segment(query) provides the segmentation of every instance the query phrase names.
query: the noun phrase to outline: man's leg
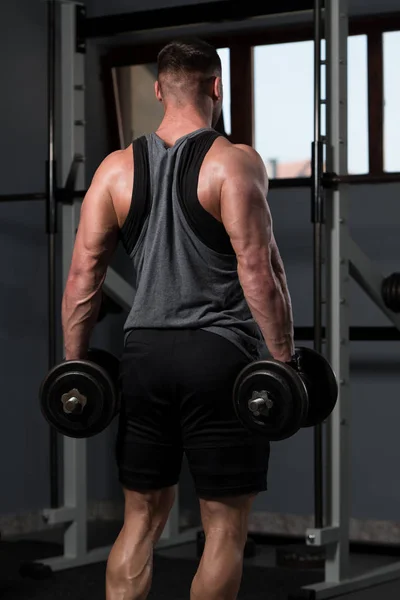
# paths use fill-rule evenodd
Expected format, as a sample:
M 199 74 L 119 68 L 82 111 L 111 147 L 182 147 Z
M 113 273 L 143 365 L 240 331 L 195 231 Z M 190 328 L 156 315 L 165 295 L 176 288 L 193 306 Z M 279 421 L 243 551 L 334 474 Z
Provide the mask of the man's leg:
M 106 600 L 145 600 L 150 590 L 152 577 L 153 555 L 153 550 L 164 528 L 174 501 L 175 491 L 174 486 L 157 491 L 139 492 L 125 490 L 125 514 L 123 527 L 110 554 L 107 565 L 106 582 Z
M 249 360 L 235 345 L 217 334 L 201 331 L 192 331 L 176 347 L 177 362 L 181 370 L 175 374 L 181 390 L 181 419 L 183 444 L 201 507 L 202 518 L 206 539 L 204 554 L 192 586 L 192 600 L 236 600 L 242 574 L 243 551 L 246 540 L 249 514 L 255 495 L 267 489 L 267 476 L 270 448 L 269 443 L 260 436 L 255 436 L 243 427 L 235 412 L 232 393 L 236 377 Z
M 237 497 L 214 500 L 200 500 L 201 516 L 206 539 L 204 551 L 197 572 L 193 581 L 190 596 L 191 600 L 236 600 L 239 590 L 242 576 L 244 547 L 246 542 L 248 527 L 248 517 L 255 495 L 246 495 Z
M 125 494 L 125 512 L 123 528 L 109 556 L 106 581 L 107 600 L 141 600 L 147 598 L 151 584 L 153 549 L 163 530 L 174 501 L 175 486 L 179 479 L 183 451 L 180 432 L 179 413 L 175 406 L 175 381 L 170 377 L 171 367 L 168 359 L 175 341 L 168 331 L 138 330 L 131 333 L 126 343 L 121 362 L 120 388 L 122 396 L 116 450 L 119 478 Z

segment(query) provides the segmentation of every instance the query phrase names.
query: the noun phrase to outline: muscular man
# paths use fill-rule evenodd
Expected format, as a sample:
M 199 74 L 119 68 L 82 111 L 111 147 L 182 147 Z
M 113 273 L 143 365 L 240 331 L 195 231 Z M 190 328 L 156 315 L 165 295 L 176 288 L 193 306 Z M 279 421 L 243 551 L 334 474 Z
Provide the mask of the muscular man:
M 125 522 L 107 563 L 107 600 L 145 600 L 151 585 L 153 548 L 161 534 L 174 500 L 174 487 L 178 482 L 182 457 L 185 451 L 198 496 L 206 539 L 204 552 L 191 588 L 191 600 L 235 600 L 241 582 L 243 550 L 247 535 L 248 517 L 255 495 L 265 489 L 270 446 L 244 429 L 235 415 L 231 396 L 235 377 L 248 362 L 258 358 L 266 345 L 274 359 L 289 362 L 294 352 L 291 304 L 283 266 L 273 234 L 271 217 L 267 201 L 267 175 L 262 159 L 250 146 L 232 144 L 213 129 L 222 111 L 221 63 L 217 51 L 207 44 L 198 40 L 170 42 L 159 54 L 155 94 L 164 107 L 165 115 L 157 131 L 135 140 L 131 146 L 108 156 L 98 169 L 84 201 L 62 311 L 66 359 L 84 359 L 100 307 L 101 291 L 109 261 L 120 238 L 132 262 L 133 305 L 125 324 L 125 347 L 121 362 L 122 405 L 117 445 L 119 475 L 125 496 Z

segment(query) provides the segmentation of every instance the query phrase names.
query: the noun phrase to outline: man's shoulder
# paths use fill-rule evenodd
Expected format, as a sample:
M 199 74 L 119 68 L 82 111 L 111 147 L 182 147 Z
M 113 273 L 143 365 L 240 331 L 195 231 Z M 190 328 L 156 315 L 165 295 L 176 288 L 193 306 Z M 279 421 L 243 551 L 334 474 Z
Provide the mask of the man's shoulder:
M 261 157 L 259 153 L 252 146 L 244 144 L 232 144 L 232 145 L 236 152 L 237 160 L 249 160 L 255 161 L 260 163 L 263 162 Z
M 114 151 L 107 155 L 103 161 L 101 166 L 105 169 L 110 171 L 117 170 L 122 168 L 126 168 L 133 164 L 133 157 L 132 144 L 124 149 Z
M 258 165 L 264 165 L 261 157 L 257 151 L 252 146 L 244 144 L 234 144 L 227 139 L 221 136 L 221 137 L 217 139 L 213 147 L 215 150 L 210 157 L 224 165 L 238 167 L 247 165 L 250 163 Z
M 259 154 L 252 146 L 244 144 L 235 144 L 226 139 L 221 137 L 216 142 L 213 147 L 213 152 L 209 153 L 210 163 L 219 170 L 223 178 L 233 176 L 237 177 L 242 174 L 245 176 L 253 175 L 262 177 L 266 177 L 266 170 L 264 162 Z
M 101 177 L 111 183 L 122 176 L 131 174 L 133 170 L 133 157 L 132 146 L 125 149 L 115 151 L 107 155 L 103 160 L 98 168 L 96 175 L 97 177 Z

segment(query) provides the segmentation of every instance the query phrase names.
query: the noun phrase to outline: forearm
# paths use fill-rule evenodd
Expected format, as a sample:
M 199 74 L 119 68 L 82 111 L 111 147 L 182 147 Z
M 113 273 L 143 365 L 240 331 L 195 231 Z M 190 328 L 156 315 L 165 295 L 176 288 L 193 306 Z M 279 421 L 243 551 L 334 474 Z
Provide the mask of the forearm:
M 239 268 L 238 273 L 248 306 L 261 331 L 268 349 L 274 359 L 282 361 L 289 361 L 294 352 L 293 331 L 293 321 L 290 298 L 287 288 L 276 275 L 271 281 L 271 274 L 261 267 L 249 268 Z
M 97 321 L 102 299 L 101 285 L 87 277 L 78 277 L 69 277 L 65 290 L 62 303 L 62 325 L 64 338 L 65 356 L 66 360 L 85 359 L 88 351 L 91 333 Z
M 291 335 L 293 340 L 294 336 L 294 322 L 293 315 L 291 298 L 287 283 L 287 280 L 284 271 L 279 271 L 274 273 L 280 286 L 284 300 L 286 311 L 286 320 L 289 325 Z
M 287 319 L 290 324 L 292 338 L 294 338 L 294 323 L 291 298 L 287 282 L 286 274 L 284 266 L 275 238 L 273 238 L 272 245 L 271 260 L 271 264 L 274 274 L 280 285 L 285 302 L 286 306 L 287 315 Z

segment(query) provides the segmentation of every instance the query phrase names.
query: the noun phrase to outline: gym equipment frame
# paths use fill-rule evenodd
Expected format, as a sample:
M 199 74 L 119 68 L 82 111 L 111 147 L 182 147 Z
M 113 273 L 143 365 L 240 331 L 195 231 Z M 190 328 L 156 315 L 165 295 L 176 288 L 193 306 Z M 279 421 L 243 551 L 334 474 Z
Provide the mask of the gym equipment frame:
M 400 562 L 364 573 L 355 577 L 351 576 L 349 554 L 350 496 L 350 408 L 349 297 L 350 275 L 392 322 L 396 328 L 400 329 L 400 316 L 388 310 L 383 301 L 381 289 L 385 278 L 351 238 L 348 225 L 348 184 L 339 180 L 347 175 L 347 50 L 348 28 L 348 0 L 326 0 L 324 13 L 326 50 L 326 60 L 321 62 L 321 2 L 316 0 L 314 9 L 315 29 L 315 121 L 314 148 L 322 141 L 320 125 L 321 105 L 326 105 L 326 169 L 339 183 L 335 186 L 327 186 L 325 193 L 326 285 L 326 347 L 327 355 L 340 384 L 338 404 L 327 423 L 327 454 L 325 463 L 326 481 L 326 503 L 322 520 L 320 510 L 316 510 L 316 527 L 306 531 L 306 543 L 311 546 L 326 546 L 325 582 L 305 587 L 292 600 L 305 598 L 318 600 L 337 597 L 361 600 L 368 600 L 376 597 L 376 586 L 380 586 L 386 600 L 398 597 L 400 586 Z M 315 148 L 313 164 L 314 187 L 323 188 L 322 160 L 319 151 Z M 316 478 L 321 485 L 320 465 L 317 461 L 320 441 L 317 433 L 316 438 Z M 326 67 L 326 95 L 321 88 L 320 70 Z M 315 310 L 322 305 L 322 295 L 315 299 Z M 321 509 L 322 497 L 316 499 L 316 509 Z M 315 244 L 315 258 L 322 259 Z M 323 335 L 320 329 L 315 337 Z M 321 292 L 318 285 L 316 292 Z

